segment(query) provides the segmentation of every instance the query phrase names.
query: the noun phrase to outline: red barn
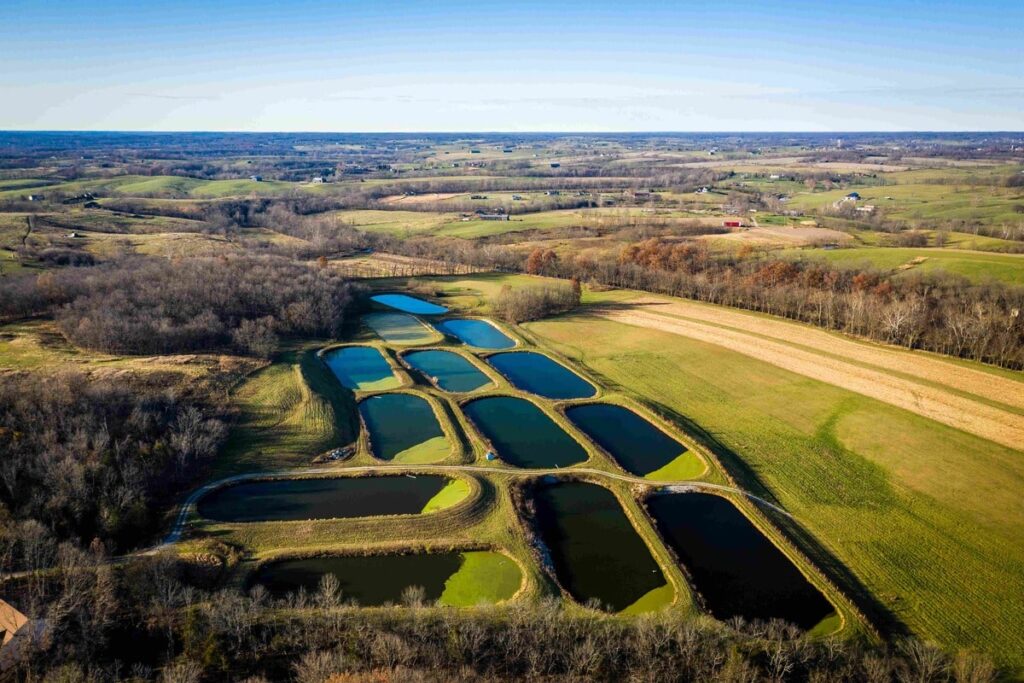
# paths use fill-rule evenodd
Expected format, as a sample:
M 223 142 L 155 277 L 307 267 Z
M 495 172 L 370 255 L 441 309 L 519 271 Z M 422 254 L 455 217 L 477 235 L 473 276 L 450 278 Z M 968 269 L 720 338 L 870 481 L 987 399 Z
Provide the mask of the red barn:
M 723 221 L 723 226 L 729 228 L 735 228 L 742 227 L 742 221 L 737 219 L 728 219 Z

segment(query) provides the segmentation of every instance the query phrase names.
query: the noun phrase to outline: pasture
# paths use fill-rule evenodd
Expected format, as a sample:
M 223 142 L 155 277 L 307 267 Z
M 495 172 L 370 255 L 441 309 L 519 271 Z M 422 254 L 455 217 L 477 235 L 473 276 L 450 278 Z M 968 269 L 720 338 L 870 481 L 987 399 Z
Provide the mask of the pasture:
M 618 323 L 584 313 L 555 320 L 526 324 L 527 332 L 583 365 L 606 384 L 657 408 L 679 425 L 697 430 L 738 482 L 773 499 L 793 513 L 814 560 L 844 573 L 900 625 L 945 645 L 1001 652 L 1008 662 L 1020 667 L 1024 642 L 1015 626 L 1024 616 L 1018 597 L 1024 590 L 1024 507 L 1014 492 L 1024 485 L 1024 469 L 1020 452 L 819 380 L 811 379 L 717 345 L 676 334 Z
M 824 250 L 802 250 L 787 252 L 792 258 L 820 260 L 850 268 L 865 267 L 891 271 L 895 274 L 929 273 L 942 272 L 962 276 L 974 282 L 982 282 L 991 279 L 1013 284 L 1024 285 L 1024 254 L 1003 254 L 991 252 L 976 252 L 960 249 L 876 247 Z

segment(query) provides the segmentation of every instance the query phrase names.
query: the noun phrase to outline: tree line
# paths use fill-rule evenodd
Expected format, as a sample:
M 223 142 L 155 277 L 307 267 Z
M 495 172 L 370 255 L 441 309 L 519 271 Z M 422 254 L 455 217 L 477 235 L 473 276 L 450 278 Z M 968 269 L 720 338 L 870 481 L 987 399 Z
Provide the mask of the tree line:
M 492 310 L 497 317 L 510 322 L 517 323 L 540 319 L 552 315 L 567 312 L 579 306 L 581 299 L 581 286 L 578 280 L 574 280 L 570 283 L 548 285 L 515 289 L 505 284 L 492 303 Z
M 590 610 L 567 610 L 555 599 L 476 609 L 438 608 L 422 602 L 422 591 L 407 590 L 400 605 L 368 610 L 349 605 L 336 580 L 323 580 L 315 591 L 273 600 L 263 589 L 210 591 L 197 586 L 187 571 L 191 556 L 135 558 L 114 569 L 101 553 L 60 547 L 58 569 L 49 575 L 32 575 L 8 587 L 7 598 L 20 602 L 41 627 L 9 664 L 12 675 L 23 681 L 104 683 L 108 681 L 183 683 L 230 680 L 263 683 L 273 680 L 300 683 L 348 682 L 531 681 L 819 681 L 852 680 L 882 683 L 986 683 L 997 679 L 999 671 L 987 658 L 965 651 L 952 656 L 915 639 L 881 647 L 856 639 L 810 639 L 782 622 L 750 623 L 737 619 L 725 624 L 706 618 L 684 617 L 670 612 L 625 619 Z
M 4 570 L 39 570 L 54 565 L 58 543 L 69 542 L 80 548 L 96 543 L 114 550 L 128 549 L 147 539 L 160 523 L 160 514 L 174 492 L 194 477 L 198 469 L 212 458 L 225 435 L 225 426 L 202 404 L 176 397 L 172 391 L 149 391 L 110 380 L 90 380 L 78 373 L 53 376 L 29 375 L 5 378 L 0 384 L 0 534 L 0 563 Z
M 878 269 L 844 269 L 822 261 L 796 261 L 763 255 L 711 253 L 702 242 L 672 240 L 656 237 L 625 245 L 618 254 L 563 257 L 539 248 L 527 255 L 513 247 L 437 238 L 420 238 L 390 243 L 388 247 L 402 254 L 510 272 L 526 272 L 613 287 L 636 289 L 767 313 L 910 348 L 922 349 L 1015 369 L 1024 368 L 1024 288 L 993 281 L 979 283 L 948 273 L 905 273 L 897 277 Z
M 158 354 L 231 348 L 241 353 L 265 357 L 274 351 L 277 335 L 337 336 L 355 299 L 356 289 L 342 275 L 329 268 L 295 262 L 279 255 L 176 259 L 130 258 L 91 268 L 68 269 L 6 280 L 0 285 L 0 314 L 23 316 L 44 313 L 53 314 L 63 334 L 76 346 L 110 353 L 131 354 Z

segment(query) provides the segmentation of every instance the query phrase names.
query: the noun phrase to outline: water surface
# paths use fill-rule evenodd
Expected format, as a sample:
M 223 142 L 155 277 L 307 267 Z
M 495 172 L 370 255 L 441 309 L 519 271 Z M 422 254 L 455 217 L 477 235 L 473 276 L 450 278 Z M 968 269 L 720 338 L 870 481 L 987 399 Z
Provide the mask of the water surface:
M 403 357 L 411 366 L 433 379 L 441 389 L 453 392 L 467 392 L 475 390 L 491 383 L 489 378 L 464 357 L 454 352 L 438 350 L 428 350 L 406 353 Z
M 436 462 L 449 454 L 450 447 L 430 403 L 421 397 L 403 393 L 374 395 L 359 403 L 359 410 L 367 427 L 374 456 L 383 460 L 410 463 Z
M 537 407 L 527 400 L 513 397 L 493 397 L 474 400 L 463 406 L 464 412 L 491 442 L 500 458 L 518 467 L 533 468 L 565 467 L 586 460 L 587 454 L 583 447 Z
M 342 593 L 342 600 L 355 599 L 360 605 L 371 606 L 400 602 L 403 591 L 410 586 L 424 587 L 426 600 L 433 602 L 441 597 L 447 580 L 458 571 L 462 560 L 459 553 L 419 553 L 406 555 L 336 556 L 285 560 L 264 565 L 257 573 L 254 582 L 264 585 L 275 598 L 303 588 L 309 593 L 315 593 L 323 575 L 330 573 L 338 577 Z
M 567 368 L 542 354 L 524 351 L 493 354 L 486 360 L 507 378 L 517 388 L 551 399 L 569 399 L 590 397 L 596 394 L 595 387 Z
M 724 620 L 738 615 L 750 620 L 782 619 L 809 630 L 834 612 L 834 608 L 779 549 L 773 544 L 728 500 L 716 495 L 702 493 L 657 494 L 648 499 L 647 507 L 663 536 L 689 571 L 696 589 L 703 596 L 709 610 L 716 617 Z
M 375 312 L 366 314 L 363 318 L 364 322 L 383 340 L 394 344 L 422 344 L 432 342 L 437 338 L 426 325 L 413 316 L 403 313 Z
M 639 476 L 674 478 L 684 473 L 685 466 L 690 464 L 693 476 L 704 468 L 696 456 L 690 454 L 681 462 L 677 462 L 687 450 L 683 445 L 631 410 L 613 404 L 592 404 L 572 407 L 566 410 L 567 417 L 592 439 L 608 452 L 628 471 Z M 675 467 L 669 468 L 675 462 Z
M 436 323 L 435 327 L 444 333 L 456 337 L 465 344 L 479 348 L 492 349 L 507 349 L 515 346 L 515 341 L 506 335 L 491 323 L 482 320 L 466 319 L 453 319 Z
M 322 575 L 333 573 L 339 580 L 342 601 L 355 600 L 362 605 L 370 606 L 401 602 L 403 591 L 410 586 L 422 586 L 426 601 L 452 606 L 474 606 L 482 603 L 491 604 L 511 598 L 522 584 L 522 573 L 517 564 L 504 554 L 490 551 L 468 551 L 460 553 L 434 553 L 402 555 L 393 554 L 364 557 L 341 556 L 285 560 L 265 565 L 257 572 L 253 582 L 263 584 L 276 596 L 281 596 L 302 587 L 309 593 L 317 592 Z
M 294 479 L 278 479 L 238 484 L 216 490 L 201 498 L 196 506 L 199 515 L 211 520 L 231 522 L 279 521 L 341 518 L 420 513 L 426 505 L 452 481 L 447 477 L 431 475 L 418 475 L 414 478 L 403 476 L 383 476 Z
M 671 601 L 672 591 L 659 567 L 611 491 L 599 485 L 582 482 L 562 482 L 542 486 L 537 490 L 535 500 L 540 534 L 549 549 L 559 581 L 576 600 L 584 604 L 593 599 L 614 611 L 621 611 L 640 603 L 656 607 Z M 648 596 L 660 598 L 651 601 Z
M 404 294 L 392 294 L 373 295 L 370 300 L 407 313 L 431 315 L 447 313 L 448 308 L 414 297 Z
M 324 361 L 342 385 L 353 390 L 379 390 L 397 387 L 399 383 L 387 361 L 375 347 L 353 346 L 329 350 L 321 355 Z

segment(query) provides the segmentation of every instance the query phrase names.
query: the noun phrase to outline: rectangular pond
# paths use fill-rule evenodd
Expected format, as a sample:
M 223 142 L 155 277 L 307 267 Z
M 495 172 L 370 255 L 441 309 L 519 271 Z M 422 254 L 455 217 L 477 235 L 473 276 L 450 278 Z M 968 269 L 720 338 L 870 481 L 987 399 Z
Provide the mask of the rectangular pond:
M 523 577 L 517 564 L 504 554 L 488 551 L 469 551 L 442 553 L 392 554 L 365 556 L 334 556 L 283 560 L 262 565 L 250 583 L 264 585 L 273 596 L 280 597 L 303 588 L 308 593 L 317 593 L 323 575 L 332 574 L 339 580 L 342 601 L 353 601 L 364 606 L 377 606 L 390 603 L 400 604 L 405 591 L 411 587 L 422 587 L 426 602 L 458 607 L 497 603 L 512 597 L 519 589 Z
M 443 390 L 453 392 L 470 392 L 492 383 L 488 377 L 465 358 L 457 353 L 440 350 L 427 350 L 407 353 L 403 355 L 403 359 L 411 366 L 433 380 Z
M 585 449 L 533 403 L 519 398 L 499 396 L 474 400 L 464 405 L 462 410 L 493 445 L 499 457 L 514 466 L 527 468 L 546 468 L 563 467 L 584 461 L 588 457 Z
M 549 550 L 559 582 L 579 603 L 598 602 L 602 608 L 612 611 L 643 612 L 669 604 L 674 599 L 674 591 L 612 492 L 596 484 L 571 481 L 542 485 L 534 492 L 539 532 Z
M 434 331 L 424 323 L 413 316 L 403 313 L 375 312 L 366 314 L 363 318 L 363 322 L 372 329 L 384 341 L 395 344 L 408 345 L 429 343 L 438 339 Z
M 442 314 L 448 312 L 447 308 L 409 295 L 396 293 L 374 295 L 370 299 L 375 302 L 403 312 L 416 314 L 431 315 Z
M 723 620 L 738 616 L 751 620 L 781 619 L 809 630 L 834 614 L 834 608 L 783 553 L 767 538 L 727 499 L 710 493 L 653 494 L 647 501 L 647 508 L 661 533 L 690 573 L 696 589 L 703 597 L 711 615 Z
M 402 476 L 385 476 L 285 479 L 276 479 L 237 484 L 218 489 L 200 498 L 197 504 L 197 514 L 207 519 L 226 522 L 251 522 L 346 518 L 385 515 L 416 514 L 437 509 L 431 502 L 442 498 L 454 505 L 449 489 L 458 483 L 467 494 L 469 489 L 464 481 L 436 475 L 418 475 L 414 477 Z
M 424 398 L 410 394 L 396 393 L 376 395 L 359 402 L 359 410 L 368 430 L 373 455 L 382 460 L 411 464 L 436 462 L 446 457 L 452 451 L 430 403 Z
M 392 389 L 401 384 L 386 360 L 376 348 L 363 346 L 352 346 L 328 350 L 322 354 L 322 359 L 342 385 L 350 389 L 366 391 Z
M 596 388 L 581 377 L 561 364 L 540 353 L 522 351 L 500 353 L 489 356 L 486 360 L 511 382 L 516 388 L 551 399 L 570 399 L 590 397 L 596 395 Z
M 696 455 L 690 452 L 680 443 L 639 415 L 623 407 L 610 404 L 589 404 L 567 408 L 566 415 L 574 424 L 615 458 L 623 468 L 633 474 L 656 480 L 676 480 L 692 478 L 703 472 L 704 465 Z
M 466 319 L 452 319 L 436 323 L 435 327 L 444 334 L 452 336 L 458 339 L 466 345 L 487 349 L 507 349 L 515 346 L 515 341 L 506 335 L 491 323 L 482 320 Z

